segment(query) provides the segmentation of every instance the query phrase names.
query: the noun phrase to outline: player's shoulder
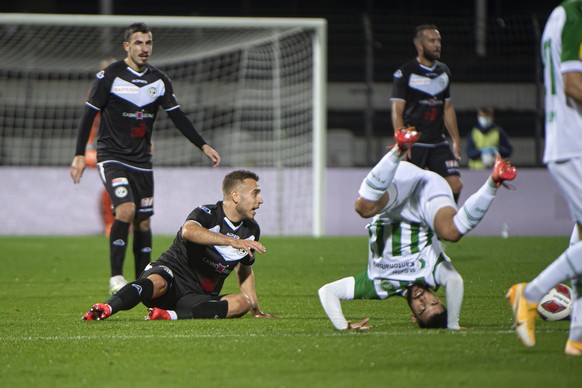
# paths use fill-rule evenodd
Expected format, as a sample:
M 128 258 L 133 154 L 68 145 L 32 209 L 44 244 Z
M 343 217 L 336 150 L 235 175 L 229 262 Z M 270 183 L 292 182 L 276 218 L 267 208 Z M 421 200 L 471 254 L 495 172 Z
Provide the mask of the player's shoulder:
M 100 80 L 107 79 L 111 79 L 117 76 L 126 69 L 127 65 L 122 59 L 118 61 L 114 62 L 108 66 L 104 69 L 96 73 L 96 78 Z
M 436 68 L 440 73 L 445 72 L 448 74 L 450 74 L 450 68 L 444 62 L 440 61 L 436 61 Z
M 160 69 L 154 65 L 148 64 L 148 70 L 152 75 L 165 81 L 170 82 L 170 79 L 168 75 Z
M 406 62 L 397 69 L 393 74 L 394 78 L 402 78 L 411 74 L 414 70 L 418 68 L 418 63 L 415 58 Z

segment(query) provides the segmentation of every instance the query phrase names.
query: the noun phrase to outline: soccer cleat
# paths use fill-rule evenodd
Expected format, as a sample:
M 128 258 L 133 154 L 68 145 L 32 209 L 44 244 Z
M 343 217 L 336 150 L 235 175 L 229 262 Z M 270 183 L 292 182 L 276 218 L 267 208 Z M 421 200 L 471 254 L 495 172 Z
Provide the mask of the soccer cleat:
M 582 354 L 582 341 L 578 341 L 568 340 L 566 344 L 565 350 L 565 354 L 567 355 L 574 356 L 581 356 Z
M 513 327 L 518 337 L 526 347 L 531 347 L 535 346 L 535 319 L 538 315 L 537 310 L 537 303 L 528 302 L 523 295 L 523 291 L 527 283 L 520 283 L 512 286 L 509 290 L 506 296 L 511 306 L 513 312 L 514 322 Z
M 147 320 L 172 320 L 168 311 L 160 308 L 155 307 L 153 308 L 149 308 L 148 311 L 148 315 L 144 318 Z
M 117 275 L 110 278 L 110 286 L 109 291 L 110 295 L 114 295 L 117 292 L 124 286 L 128 283 L 126 279 L 125 279 L 123 275 Z
M 416 131 L 415 127 L 404 127 L 406 128 L 401 128 L 395 131 L 394 135 L 394 139 L 398 147 L 402 151 L 407 151 L 418 141 L 420 137 L 420 133 Z
M 498 155 L 496 159 L 494 164 L 493 169 L 491 176 L 492 180 L 495 182 L 497 187 L 503 185 L 507 188 L 511 188 L 503 181 L 509 181 L 513 180 L 517 176 L 517 172 L 516 167 L 512 165 L 508 159 L 503 159 Z
M 97 320 L 103 320 L 107 318 L 111 315 L 111 307 L 107 304 L 99 303 L 95 303 L 89 311 L 84 314 L 83 320 L 88 320 L 92 321 Z

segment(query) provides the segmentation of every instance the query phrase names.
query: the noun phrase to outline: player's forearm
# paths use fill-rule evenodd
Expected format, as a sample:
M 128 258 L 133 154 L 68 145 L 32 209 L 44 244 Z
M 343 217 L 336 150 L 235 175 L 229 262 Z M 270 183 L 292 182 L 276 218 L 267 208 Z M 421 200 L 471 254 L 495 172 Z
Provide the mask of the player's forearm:
M 392 111 L 391 115 L 392 123 L 394 130 L 405 127 L 404 126 L 403 113 L 404 112 L 405 102 L 400 100 L 394 100 L 392 104 Z
M 462 278 L 460 275 L 449 262 L 443 262 L 438 267 L 436 273 L 436 279 L 437 283 L 445 287 L 447 304 L 447 328 L 453 330 L 459 330 L 460 328 L 459 320 L 464 293 L 464 283 Z
M 343 314 L 340 300 L 349 300 L 353 299 L 355 280 L 353 277 L 348 277 L 325 285 L 319 289 L 318 293 L 323 309 L 335 328 L 338 330 L 344 330 L 348 328 L 348 323 Z
M 460 144 L 460 135 L 458 130 L 458 126 L 456 114 L 454 107 L 451 103 L 446 103 L 445 108 L 444 117 L 445 125 L 449 134 L 454 143 Z
M 246 296 L 248 300 L 251 305 L 251 309 L 253 313 L 259 312 L 260 311 L 256 292 L 254 272 L 253 272 L 251 267 L 239 265 L 237 272 L 237 276 L 239 284 L 239 288 L 242 294 Z
M 87 106 L 85 106 L 81 120 L 79 124 L 77 136 L 77 140 L 75 152 L 75 155 L 84 155 L 86 147 L 91 131 L 93 122 L 95 118 L 98 113 L 98 111 Z
M 191 121 L 180 108 L 177 108 L 167 112 L 169 117 L 180 131 L 188 140 L 201 149 L 207 143 L 203 138 L 198 132 Z
M 187 240 L 194 243 L 202 245 L 213 246 L 226 246 L 231 245 L 234 239 L 230 237 L 217 233 L 211 231 L 203 227 L 199 224 L 193 221 L 188 221 L 183 225 L 182 232 L 182 237 Z

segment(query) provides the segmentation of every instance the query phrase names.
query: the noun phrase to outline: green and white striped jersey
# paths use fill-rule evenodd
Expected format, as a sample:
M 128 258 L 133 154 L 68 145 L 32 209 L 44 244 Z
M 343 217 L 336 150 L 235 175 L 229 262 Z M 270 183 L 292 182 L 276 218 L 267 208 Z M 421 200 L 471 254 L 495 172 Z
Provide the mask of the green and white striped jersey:
M 400 295 L 407 284 L 417 281 L 423 281 L 433 288 L 438 286 L 434 279 L 434 271 L 438 262 L 449 259 L 443 253 L 442 245 L 434 233 L 434 217 L 443 205 L 442 197 L 446 198 L 446 206 L 456 207 L 449 185 L 443 178 L 432 172 L 421 169 L 407 162 L 401 162 L 388 189 L 389 201 L 387 206 L 380 214 L 376 215 L 367 227 L 369 232 L 369 245 L 368 278 L 374 281 L 376 290 L 381 299 L 392 295 Z M 438 205 L 432 200 L 439 198 Z
M 545 123 L 546 142 L 544 156 L 544 162 L 567 159 L 582 155 L 582 137 L 579 132 L 582 127 L 582 106 L 573 99 L 565 94 L 562 74 L 569 72 L 582 72 L 582 1 L 567 0 L 553 10 L 547 22 L 542 37 L 541 47 L 544 66 L 545 104 L 546 125 Z

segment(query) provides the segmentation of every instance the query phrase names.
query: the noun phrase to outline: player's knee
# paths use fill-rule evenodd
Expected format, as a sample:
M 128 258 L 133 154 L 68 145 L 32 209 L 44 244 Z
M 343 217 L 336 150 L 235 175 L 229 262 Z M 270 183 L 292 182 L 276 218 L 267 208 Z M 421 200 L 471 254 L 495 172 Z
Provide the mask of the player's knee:
M 127 202 L 119 205 L 115 208 L 115 218 L 117 219 L 128 223 L 133 221 L 135 216 L 135 204 L 131 202 Z
M 152 298 L 157 298 L 163 295 L 167 292 L 168 288 L 168 284 L 166 280 L 161 276 L 157 274 L 153 274 L 147 277 L 153 284 L 153 293 Z
M 150 219 L 151 218 L 147 218 L 147 219 L 134 222 L 134 228 L 142 232 L 148 232 L 150 229 L 150 224 L 151 226 Z
M 226 300 L 228 303 L 228 309 L 227 318 L 233 318 L 240 317 L 244 315 L 250 311 L 252 307 L 251 303 L 247 296 L 243 294 L 232 294 L 224 297 L 223 300 Z

